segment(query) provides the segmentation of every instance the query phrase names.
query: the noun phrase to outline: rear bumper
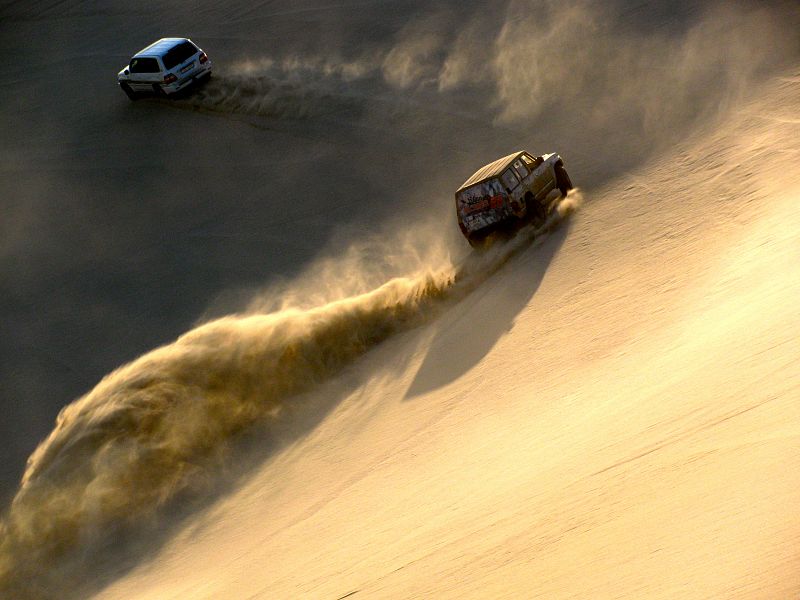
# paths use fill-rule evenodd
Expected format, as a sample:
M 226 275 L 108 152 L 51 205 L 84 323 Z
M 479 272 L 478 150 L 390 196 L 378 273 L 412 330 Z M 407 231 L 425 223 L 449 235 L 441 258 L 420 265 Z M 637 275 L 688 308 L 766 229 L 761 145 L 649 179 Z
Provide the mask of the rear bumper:
M 501 209 L 490 209 L 476 213 L 465 219 L 459 218 L 459 226 L 463 234 L 468 237 L 493 230 L 501 226 L 508 221 L 513 220 L 513 214 L 506 205 Z
M 118 85 L 126 84 L 135 92 L 143 93 L 156 91 L 155 88 L 159 88 L 164 94 L 171 95 L 176 93 L 188 87 L 193 83 L 199 80 L 210 77 L 212 70 L 211 60 L 195 69 L 188 72 L 180 77 L 177 81 L 167 85 L 157 81 L 136 81 L 129 78 L 118 78 Z
M 210 76 L 212 69 L 211 61 L 209 60 L 204 65 L 200 65 L 197 69 L 188 72 L 175 82 L 171 84 L 161 86 L 163 91 L 168 94 L 173 94 L 178 92 L 196 82 Z

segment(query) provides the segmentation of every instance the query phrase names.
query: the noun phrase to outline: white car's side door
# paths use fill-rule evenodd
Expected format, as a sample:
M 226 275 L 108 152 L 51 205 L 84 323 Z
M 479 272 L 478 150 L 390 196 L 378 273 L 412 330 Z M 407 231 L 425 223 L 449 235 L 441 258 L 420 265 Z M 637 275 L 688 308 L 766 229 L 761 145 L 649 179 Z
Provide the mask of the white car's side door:
M 130 77 L 129 81 L 131 88 L 135 91 L 151 91 L 154 83 L 161 83 L 163 80 L 163 67 L 157 57 L 134 57 L 129 65 Z

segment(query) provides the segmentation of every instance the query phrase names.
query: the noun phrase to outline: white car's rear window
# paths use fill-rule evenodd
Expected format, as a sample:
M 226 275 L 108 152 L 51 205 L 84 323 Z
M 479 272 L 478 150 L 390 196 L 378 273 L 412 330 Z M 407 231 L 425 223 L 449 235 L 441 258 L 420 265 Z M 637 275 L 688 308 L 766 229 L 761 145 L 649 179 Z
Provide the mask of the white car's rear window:
M 177 45 L 164 54 L 162 58 L 166 69 L 170 69 L 184 62 L 198 52 L 198 49 L 188 40 Z

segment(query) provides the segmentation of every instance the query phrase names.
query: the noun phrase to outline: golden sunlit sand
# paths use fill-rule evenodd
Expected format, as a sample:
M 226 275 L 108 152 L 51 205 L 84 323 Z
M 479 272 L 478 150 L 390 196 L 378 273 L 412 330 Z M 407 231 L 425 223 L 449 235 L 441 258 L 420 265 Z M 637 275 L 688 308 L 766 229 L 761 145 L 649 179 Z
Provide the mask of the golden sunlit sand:
M 572 219 L 485 284 L 476 303 L 464 302 L 431 326 L 384 345 L 360 366 L 378 371 L 396 355 L 414 354 L 410 365 L 351 394 L 315 431 L 269 462 L 241 490 L 212 507 L 172 540 L 159 556 L 107 590 L 101 597 L 285 597 L 338 598 L 352 592 L 368 597 L 790 598 L 800 592 L 797 507 L 799 496 L 800 382 L 796 338 L 800 330 L 800 243 L 800 180 L 789 163 L 766 166 L 763 177 L 774 184 L 727 197 L 717 177 L 724 170 L 748 167 L 735 161 L 759 151 L 758 140 L 773 139 L 793 161 L 800 138 L 766 115 L 800 100 L 800 88 L 771 83 L 767 102 L 747 107 L 707 140 L 689 142 L 679 149 L 683 175 L 677 183 L 671 168 L 657 163 L 632 174 L 630 181 L 597 191 Z M 414 382 L 423 361 L 446 371 L 476 327 L 526 289 L 525 280 L 551 246 L 559 246 L 539 288 L 486 356 L 451 382 Z M 714 170 L 704 160 L 710 150 L 731 158 Z M 659 207 L 657 218 L 638 207 L 644 202 Z
M 297 153 L 295 178 L 313 163 L 334 191 L 277 224 L 271 257 L 286 267 L 221 318 L 207 318 L 181 336 L 116 369 L 62 412 L 55 428 L 32 455 L 16 496 L 4 516 L 0 553 L 0 594 L 23 598 L 181 599 L 256 598 L 654 598 L 787 599 L 800 597 L 800 391 L 800 79 L 796 64 L 776 68 L 769 56 L 800 56 L 786 25 L 800 19 L 795 7 L 779 4 L 758 9 L 710 4 L 676 34 L 660 12 L 610 11 L 608 19 L 628 28 L 617 36 L 598 5 L 576 2 L 537 21 L 524 3 L 511 2 L 498 16 L 491 47 L 476 42 L 482 20 L 467 18 L 442 46 L 448 16 L 426 9 L 395 29 L 393 41 L 372 54 L 317 55 L 301 47 L 281 59 L 256 56 L 231 64 L 193 97 L 119 107 L 121 117 L 207 124 L 235 148 Z M 529 227 L 482 253 L 471 251 L 456 228 L 451 195 L 463 178 L 449 162 L 483 165 L 492 152 L 450 147 L 449 136 L 538 143 L 534 124 L 574 149 L 573 190 L 542 228 Z M 419 190 L 401 187 L 407 171 L 384 188 L 418 191 L 420 203 L 372 218 L 367 201 L 347 205 L 354 219 L 338 226 L 311 260 L 301 258 L 329 201 L 345 202 L 340 179 L 374 186 L 396 174 L 372 169 L 376 150 L 390 152 L 394 163 L 414 160 Z M 253 221 L 248 212 L 197 223 L 192 232 L 216 248 Z M 313 8 L 272 15 L 303 35 L 303 18 L 327 18 Z M 334 163 L 305 161 L 305 151 L 340 154 L 338 135 L 350 153 Z M 528 53 L 540 53 L 542 71 L 512 69 Z M 227 193 L 246 198 L 251 183 L 232 176 Z M 147 164 L 147 145 L 125 141 L 125 150 Z M 650 19 L 651 37 L 636 31 L 637 18 Z M 608 82 L 596 83 L 591 73 L 607 68 Z M 251 12 L 228 15 L 233 28 Z M 248 170 L 220 156 L 225 168 Z

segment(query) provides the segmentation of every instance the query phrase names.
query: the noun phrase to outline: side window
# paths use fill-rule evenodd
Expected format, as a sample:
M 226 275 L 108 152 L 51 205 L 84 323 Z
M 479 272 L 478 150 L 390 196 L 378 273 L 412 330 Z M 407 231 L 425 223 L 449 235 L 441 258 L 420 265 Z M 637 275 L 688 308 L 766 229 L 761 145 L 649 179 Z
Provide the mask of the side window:
M 528 176 L 529 172 L 528 168 L 525 165 L 522 160 L 518 160 L 514 162 L 513 166 L 517 173 L 517 174 L 521 180 Z
M 147 57 L 140 57 L 131 59 L 130 68 L 131 73 L 156 73 L 160 72 L 160 68 L 158 62 L 155 58 Z
M 508 190 L 512 190 L 519 185 L 519 180 L 512 169 L 508 168 L 501 176 L 501 180 L 504 186 Z

